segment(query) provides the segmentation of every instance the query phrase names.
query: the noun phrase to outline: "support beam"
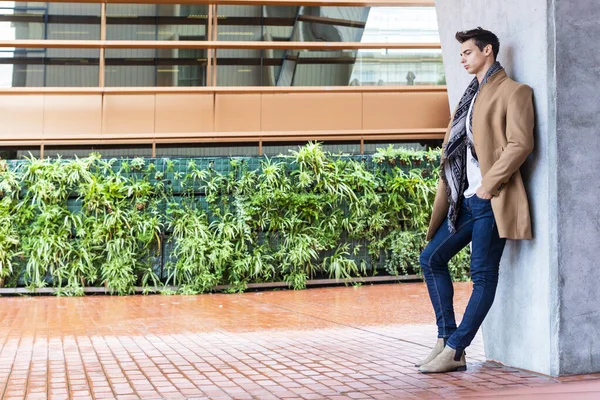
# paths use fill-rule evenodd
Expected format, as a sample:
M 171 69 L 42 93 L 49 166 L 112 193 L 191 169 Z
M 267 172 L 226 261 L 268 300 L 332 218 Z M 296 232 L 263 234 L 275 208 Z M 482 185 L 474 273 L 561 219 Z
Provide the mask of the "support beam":
M 101 47 L 99 57 L 99 87 L 105 87 L 105 55 L 106 49 Z M 101 6 L 101 15 L 100 38 L 101 42 L 106 40 L 106 5 L 104 2 Z
M 508 241 L 500 267 L 500 280 L 494 305 L 484 324 L 483 331 L 487 356 L 504 364 L 553 376 L 600 372 L 600 273 L 597 250 L 600 240 L 598 199 L 600 194 L 596 173 L 600 168 L 600 139 L 598 132 L 600 117 L 596 98 L 600 88 L 600 82 L 597 78 L 600 47 L 598 40 L 590 39 L 600 36 L 600 9 L 594 1 L 544 0 L 509 0 L 493 3 L 476 0 L 437 0 L 436 5 L 451 106 L 455 106 L 471 78 L 460 65 L 459 45 L 454 38 L 456 31 L 470 29 L 480 26 L 496 33 L 501 42 L 499 60 L 512 78 L 533 87 L 536 116 L 535 150 L 521 169 L 529 199 L 532 216 L 534 241 Z
M 98 3 L 117 4 L 121 3 L 130 4 L 209 4 L 238 5 L 265 5 L 272 6 L 276 5 L 285 6 L 296 6 L 300 5 L 313 6 L 337 6 L 360 7 L 373 7 L 377 6 L 388 7 L 430 7 L 434 6 L 434 0 L 107 0 L 103 1 L 97 0 L 50 0 L 49 2 L 61 3 L 62 2 L 87 4 L 85 3 Z M 11 0 L 0 0 L 0 3 L 7 2 Z
M 418 49 L 440 49 L 441 45 L 437 43 L 372 43 L 350 42 L 289 42 L 267 41 L 174 41 L 112 40 L 0 40 L 0 48 L 53 48 L 76 49 L 102 48 L 107 49 L 252 49 L 256 50 L 273 49 L 284 50 L 288 49 L 307 50 L 343 50 L 352 49 L 356 50 L 363 49 L 407 49 L 411 50 Z
M 44 133 L 39 135 L 29 134 L 26 139 L 12 138 L 0 138 L 0 146 L 40 146 L 43 153 L 43 145 L 70 145 L 129 144 L 149 144 L 153 146 L 154 153 L 156 144 L 181 143 L 254 143 L 273 142 L 288 142 L 317 140 L 324 141 L 363 141 L 393 140 L 438 140 L 444 138 L 445 128 L 437 129 L 357 130 L 305 131 L 242 132 L 212 132 L 162 133 L 111 133 L 71 135 L 52 135 Z

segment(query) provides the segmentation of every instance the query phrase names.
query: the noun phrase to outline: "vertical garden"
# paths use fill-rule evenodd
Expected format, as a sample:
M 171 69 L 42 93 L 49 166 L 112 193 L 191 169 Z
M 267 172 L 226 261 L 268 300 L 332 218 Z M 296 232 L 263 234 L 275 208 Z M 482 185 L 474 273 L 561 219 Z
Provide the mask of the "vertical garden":
M 419 274 L 418 255 L 422 248 L 438 177 L 439 151 L 412 151 L 390 147 L 370 156 L 348 156 L 325 153 L 319 143 L 310 143 L 286 155 L 275 158 L 117 159 L 105 160 L 98 154 L 71 160 L 38 160 L 0 161 L 0 282 L 3 287 L 25 286 L 32 290 L 47 286 L 55 287 L 58 295 L 82 295 L 85 287 L 103 287 L 114 294 L 128 294 L 140 286 L 148 290 L 189 294 L 209 292 L 219 285 L 227 285 L 229 291 L 243 291 L 248 283 L 287 282 L 293 289 L 303 289 L 308 279 L 321 278 L 343 279 L 380 275 Z M 468 256 L 464 251 L 450 266 L 456 280 L 468 279 Z

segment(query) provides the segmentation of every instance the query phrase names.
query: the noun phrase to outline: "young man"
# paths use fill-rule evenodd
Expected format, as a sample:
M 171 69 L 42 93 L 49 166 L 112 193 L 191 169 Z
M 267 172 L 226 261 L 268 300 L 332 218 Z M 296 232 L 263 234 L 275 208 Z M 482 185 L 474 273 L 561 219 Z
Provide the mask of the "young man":
M 430 242 L 421 255 L 420 262 L 436 316 L 438 331 L 438 340 L 430 355 L 417 365 L 422 373 L 434 373 L 466 370 L 465 350 L 470 344 L 493 303 L 498 280 L 499 266 L 506 239 L 520 240 L 532 238 L 528 201 L 519 169 L 533 149 L 534 114 L 531 88 L 511 80 L 496 59 L 499 49 L 499 41 L 495 34 L 481 28 L 457 33 L 456 38 L 461 44 L 461 62 L 468 73 L 476 76 L 466 90 L 454 114 L 444 140 L 439 183 L 427 237 Z M 449 260 L 471 242 L 471 275 L 474 287 L 460 326 L 456 326 L 453 304 L 453 287 L 448 268 Z

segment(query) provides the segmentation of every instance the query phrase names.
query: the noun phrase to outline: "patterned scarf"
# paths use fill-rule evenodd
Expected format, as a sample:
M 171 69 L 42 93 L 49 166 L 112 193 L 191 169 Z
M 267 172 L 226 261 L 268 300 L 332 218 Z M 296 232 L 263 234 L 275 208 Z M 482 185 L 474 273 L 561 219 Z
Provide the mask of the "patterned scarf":
M 445 184 L 450 205 L 448 213 L 448 227 L 451 234 L 456 232 L 456 223 L 464 193 L 467 187 L 467 170 L 466 165 L 467 159 L 467 146 L 469 147 L 477 164 L 477 157 L 473 143 L 472 126 L 472 112 L 469 119 L 469 130 L 467 130 L 467 116 L 472 102 L 474 103 L 482 85 L 487 82 L 490 77 L 504 69 L 499 62 L 495 62 L 489 69 L 486 74 L 480 86 L 477 78 L 474 78 L 467 88 L 460 101 L 453 118 L 450 135 L 448 140 L 443 150 L 443 155 L 441 161 L 441 169 L 440 174 Z

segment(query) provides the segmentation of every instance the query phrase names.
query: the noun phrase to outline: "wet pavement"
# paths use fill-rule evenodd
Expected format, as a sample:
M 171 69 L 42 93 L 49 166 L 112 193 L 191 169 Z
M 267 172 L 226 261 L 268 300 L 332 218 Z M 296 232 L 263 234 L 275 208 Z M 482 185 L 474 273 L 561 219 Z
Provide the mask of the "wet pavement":
M 486 362 L 480 335 L 467 351 L 468 372 L 434 375 L 420 375 L 413 363 L 427 355 L 436 338 L 434 319 L 424 283 L 313 289 L 302 291 L 280 291 L 190 296 L 142 296 L 120 297 L 94 296 L 81 298 L 29 297 L 0 297 L 0 399 L 353 399 L 508 399 L 517 398 L 546 399 L 600 399 L 600 374 L 555 379 Z M 469 283 L 456 284 L 455 305 L 457 312 L 464 310 L 472 287 Z

